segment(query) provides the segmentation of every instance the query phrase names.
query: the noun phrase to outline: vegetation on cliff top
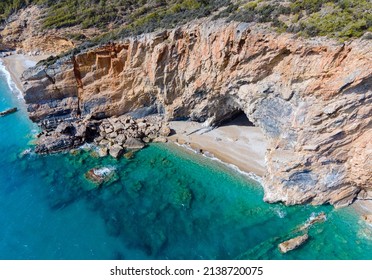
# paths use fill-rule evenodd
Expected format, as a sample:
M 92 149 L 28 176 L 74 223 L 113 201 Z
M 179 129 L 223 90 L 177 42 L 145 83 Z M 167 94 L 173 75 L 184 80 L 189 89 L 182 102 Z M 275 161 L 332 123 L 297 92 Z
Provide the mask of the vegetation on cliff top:
M 372 31 L 372 0 L 299 0 L 277 1 L 253 0 L 255 1 L 245 1 L 245 5 L 236 4 L 232 4 L 225 10 L 221 12 L 215 17 L 227 17 L 231 20 L 250 22 L 271 22 L 277 31 L 285 31 L 299 34 L 307 37 L 322 36 L 326 36 L 343 40 L 362 36 L 367 31 Z
M 61 28 L 79 25 L 83 28 L 94 27 L 101 29 L 104 35 L 100 36 L 96 41 L 105 41 L 117 39 L 121 37 L 153 31 L 158 28 L 170 28 L 194 19 L 211 15 L 215 18 L 225 18 L 229 21 L 233 20 L 247 22 L 253 22 L 270 23 L 276 30 L 297 33 L 304 36 L 326 36 L 344 40 L 361 36 L 367 31 L 372 31 L 372 0 L 289 0 L 285 1 L 271 0 L 148 0 L 61 0 L 57 1 L 47 0 L 5 0 L 0 2 L 0 19 L 4 19 L 17 10 L 30 4 L 39 4 L 47 8 L 43 20 L 43 28 Z

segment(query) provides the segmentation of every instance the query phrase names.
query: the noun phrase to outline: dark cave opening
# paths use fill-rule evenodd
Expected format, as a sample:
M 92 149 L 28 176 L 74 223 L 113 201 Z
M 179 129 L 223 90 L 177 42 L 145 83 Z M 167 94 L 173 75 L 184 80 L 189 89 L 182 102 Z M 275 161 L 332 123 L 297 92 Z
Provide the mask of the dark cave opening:
M 255 127 L 254 123 L 250 121 L 246 114 L 245 114 L 243 110 L 236 110 L 228 116 L 223 119 L 223 120 L 217 125 L 221 127 L 225 126 L 234 125 L 245 127 Z

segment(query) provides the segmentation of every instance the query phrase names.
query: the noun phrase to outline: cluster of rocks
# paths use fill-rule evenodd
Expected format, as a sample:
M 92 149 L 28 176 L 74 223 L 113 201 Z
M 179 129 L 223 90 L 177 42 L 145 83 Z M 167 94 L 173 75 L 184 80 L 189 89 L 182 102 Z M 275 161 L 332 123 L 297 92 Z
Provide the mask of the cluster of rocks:
M 98 128 L 99 136 L 93 140 L 99 147 L 99 156 L 105 156 L 109 153 L 113 157 L 118 158 L 126 151 L 130 151 L 142 149 L 145 145 L 145 143 L 154 142 L 160 142 L 164 143 L 168 141 L 166 137 L 170 135 L 171 131 L 167 123 L 163 122 L 162 118 L 158 116 L 153 116 L 139 119 L 135 119 L 127 115 L 123 116 L 109 118 L 102 121 Z M 130 157 L 131 153 L 128 154 Z
M 84 144 L 92 141 L 97 134 L 97 128 L 98 124 L 94 121 L 78 121 L 68 122 L 64 122 L 56 123 L 55 127 L 50 125 L 47 129 L 45 127 L 42 132 L 37 135 L 37 141 L 36 145 L 35 152 L 41 154 L 48 154 L 71 150 L 71 149 L 76 148 Z
M 123 155 L 126 150 L 128 152 L 127 156 L 131 156 L 133 151 L 141 149 L 145 147 L 146 143 L 153 142 L 168 142 L 166 137 L 170 135 L 171 131 L 167 123 L 163 121 L 162 117 L 155 115 L 139 119 L 135 119 L 128 115 L 124 115 L 119 117 L 113 117 L 102 120 L 95 120 L 87 119 L 82 121 L 64 122 L 59 123 L 55 128 L 46 130 L 39 134 L 36 149 L 36 153 L 47 154 L 69 150 L 76 148 L 86 143 L 95 143 L 98 147 L 98 154 L 101 158 L 110 154 L 113 158 L 118 158 Z

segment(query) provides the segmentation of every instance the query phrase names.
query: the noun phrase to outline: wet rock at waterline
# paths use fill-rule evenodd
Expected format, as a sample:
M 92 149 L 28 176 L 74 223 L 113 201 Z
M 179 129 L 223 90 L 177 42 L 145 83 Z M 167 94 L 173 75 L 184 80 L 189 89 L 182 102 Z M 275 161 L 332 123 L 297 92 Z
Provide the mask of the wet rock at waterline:
M 35 149 L 36 153 L 48 154 L 72 149 L 91 142 L 98 146 L 96 153 L 98 157 L 103 157 L 108 154 L 115 158 L 119 158 L 126 152 L 130 150 L 139 150 L 145 147 L 145 143 L 156 142 L 167 142 L 165 135 L 170 134 L 170 129 L 167 123 L 163 121 L 162 117 L 156 115 L 141 119 L 136 119 L 126 116 L 114 117 L 102 120 L 91 120 L 87 118 L 83 120 L 66 121 L 68 120 L 49 121 L 44 123 L 48 128 L 38 135 L 37 146 Z
M 317 223 L 320 223 L 326 221 L 327 218 L 325 213 L 323 212 L 321 212 L 321 213 L 315 216 L 312 215 L 306 223 L 299 228 L 299 231 L 303 231 L 306 230 L 313 225 Z
M 98 187 L 105 183 L 111 183 L 116 181 L 119 179 L 117 174 L 114 168 L 110 167 L 101 167 L 99 168 L 93 168 L 88 171 L 85 175 L 86 179 L 87 179 L 92 182 Z
M 15 107 L 13 108 L 11 108 L 0 112 L 0 117 L 1 117 L 17 112 L 18 109 Z
M 298 236 L 294 238 L 288 240 L 279 244 L 278 247 L 281 253 L 286 253 L 293 250 L 297 248 L 303 244 L 307 241 L 309 237 L 308 234 L 303 234 L 305 235 Z

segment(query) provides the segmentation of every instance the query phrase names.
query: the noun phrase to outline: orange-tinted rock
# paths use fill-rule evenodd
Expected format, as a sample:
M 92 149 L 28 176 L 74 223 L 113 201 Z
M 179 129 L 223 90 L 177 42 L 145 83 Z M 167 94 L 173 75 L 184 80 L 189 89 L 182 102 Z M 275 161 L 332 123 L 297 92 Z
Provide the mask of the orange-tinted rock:
M 218 123 L 241 109 L 255 125 L 261 128 L 268 140 L 269 147 L 266 154 L 267 172 L 263 179 L 266 202 L 282 201 L 287 204 L 309 203 L 316 204 L 329 203 L 339 206 L 350 204 L 361 190 L 371 191 L 372 171 L 371 123 L 372 119 L 372 44 L 367 40 L 360 39 L 343 44 L 323 38 L 302 39 L 290 34 L 275 34 L 261 28 L 242 23 L 211 22 L 203 20 L 171 30 L 129 38 L 117 43 L 93 49 L 70 58 L 65 58 L 47 69 L 36 69 L 26 72 L 25 98 L 33 121 L 42 121 L 51 115 L 66 118 L 83 118 L 87 116 L 98 118 L 117 116 L 139 109 L 150 108 L 162 111 L 167 119 L 188 118 L 208 124 Z

